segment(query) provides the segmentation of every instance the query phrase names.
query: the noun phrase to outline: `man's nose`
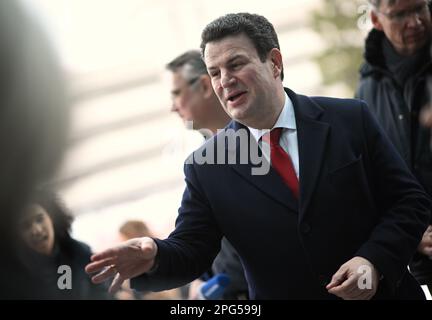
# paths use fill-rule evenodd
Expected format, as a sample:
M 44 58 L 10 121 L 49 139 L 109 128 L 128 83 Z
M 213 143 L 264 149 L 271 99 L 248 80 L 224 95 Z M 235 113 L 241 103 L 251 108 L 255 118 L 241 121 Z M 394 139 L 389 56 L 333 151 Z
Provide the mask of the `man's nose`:
M 414 12 L 408 16 L 407 19 L 407 25 L 410 27 L 415 27 L 421 24 L 422 23 L 421 19 L 421 15 L 417 12 Z
M 176 102 L 174 101 L 173 100 L 170 111 L 173 112 L 178 112 L 179 109 Z
M 230 86 L 235 83 L 235 78 L 228 72 L 223 72 L 221 78 L 221 86 L 224 88 L 226 88 Z

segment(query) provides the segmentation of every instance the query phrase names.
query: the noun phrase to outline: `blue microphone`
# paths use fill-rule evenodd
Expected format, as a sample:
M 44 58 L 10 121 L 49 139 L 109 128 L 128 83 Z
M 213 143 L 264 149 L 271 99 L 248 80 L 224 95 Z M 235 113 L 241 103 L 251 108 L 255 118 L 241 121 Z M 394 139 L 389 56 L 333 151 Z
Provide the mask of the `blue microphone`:
M 198 299 L 203 300 L 217 300 L 221 298 L 226 288 L 230 282 L 230 278 L 225 273 L 221 273 L 214 276 L 206 282 L 201 285 L 198 295 Z

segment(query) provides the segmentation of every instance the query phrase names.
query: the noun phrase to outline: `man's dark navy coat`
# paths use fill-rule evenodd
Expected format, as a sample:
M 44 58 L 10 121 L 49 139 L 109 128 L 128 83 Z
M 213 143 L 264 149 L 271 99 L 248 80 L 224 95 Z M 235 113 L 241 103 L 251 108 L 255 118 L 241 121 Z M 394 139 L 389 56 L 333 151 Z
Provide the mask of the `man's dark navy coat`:
M 257 299 L 332 299 L 337 297 L 327 293 L 325 286 L 340 266 L 355 256 L 361 256 L 373 263 L 382 276 L 375 298 L 418 298 L 423 296 L 421 288 L 407 271 L 407 266 L 429 222 L 430 200 L 398 155 L 362 101 L 302 96 L 285 89 L 293 103 L 297 125 L 300 171 L 300 197 L 298 201 L 272 168 L 267 175 L 251 175 L 252 164 L 185 164 L 186 185 L 175 229 L 167 240 L 156 240 L 158 246 L 157 269 L 150 275 L 144 275 L 132 280 L 133 287 L 148 290 L 161 290 L 182 285 L 198 277 L 208 268 L 219 249 L 221 236 L 225 235 L 241 256 L 249 285 L 250 297 Z M 224 135 L 218 134 L 193 154 L 199 156 L 221 140 Z M 234 121 L 226 129 L 248 129 Z M 224 156 L 233 151 L 226 147 Z

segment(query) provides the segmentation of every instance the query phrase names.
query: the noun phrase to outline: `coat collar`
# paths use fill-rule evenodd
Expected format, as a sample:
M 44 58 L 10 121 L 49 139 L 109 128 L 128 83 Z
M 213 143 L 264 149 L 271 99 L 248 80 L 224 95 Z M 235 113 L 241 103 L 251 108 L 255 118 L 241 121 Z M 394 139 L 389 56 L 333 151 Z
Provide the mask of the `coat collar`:
M 251 170 L 253 164 L 240 164 L 238 157 L 236 164 L 231 167 L 243 178 L 276 201 L 297 212 L 302 216 L 307 209 L 311 200 L 321 168 L 329 129 L 328 123 L 319 121 L 324 111 L 321 107 L 308 97 L 297 94 L 285 87 L 285 90 L 293 104 L 296 119 L 299 151 L 300 175 L 300 197 L 298 202 L 294 197 L 291 192 L 274 169 L 270 168 L 269 174 L 261 175 L 252 175 Z M 228 127 L 237 131 L 241 129 L 245 130 L 250 134 L 247 127 L 233 120 Z M 236 147 L 236 155 L 239 156 L 240 152 L 240 144 L 237 140 Z M 248 140 L 251 144 L 256 143 L 253 138 Z

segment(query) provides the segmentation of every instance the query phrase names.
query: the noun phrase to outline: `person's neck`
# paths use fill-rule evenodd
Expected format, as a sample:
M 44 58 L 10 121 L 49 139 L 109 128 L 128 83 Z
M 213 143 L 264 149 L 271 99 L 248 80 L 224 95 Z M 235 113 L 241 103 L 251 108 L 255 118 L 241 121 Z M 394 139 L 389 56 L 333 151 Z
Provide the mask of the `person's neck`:
M 283 87 L 281 83 L 281 90 L 278 90 L 271 102 L 264 109 L 266 112 L 261 115 L 256 119 L 251 119 L 251 121 L 247 121 L 243 124 L 249 127 L 257 129 L 269 129 L 273 128 L 279 117 L 283 109 L 285 102 L 285 92 Z
M 208 129 L 209 129 L 214 133 L 212 134 L 217 134 L 217 131 L 226 127 L 226 126 L 231 120 L 228 115 L 224 116 L 225 115 L 219 115 L 221 116 L 210 124 Z
M 214 101 L 210 101 L 211 105 L 211 106 L 210 110 L 214 110 L 210 116 L 211 121 L 208 122 L 207 128 L 213 132 L 213 134 L 217 134 L 217 131 L 226 127 L 226 126 L 231 120 L 231 119 L 227 113 L 225 112 L 220 104 L 219 100 L 215 97 Z

